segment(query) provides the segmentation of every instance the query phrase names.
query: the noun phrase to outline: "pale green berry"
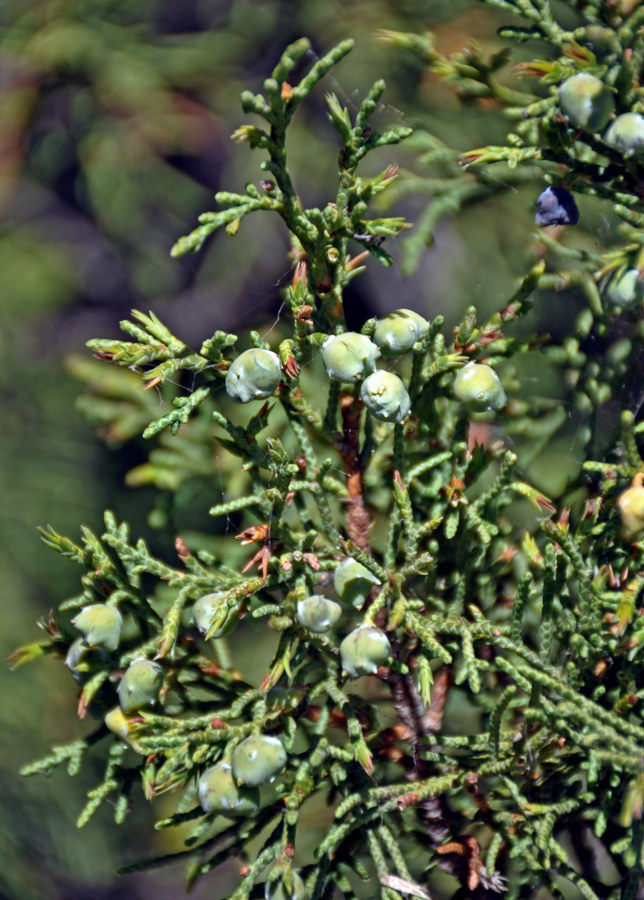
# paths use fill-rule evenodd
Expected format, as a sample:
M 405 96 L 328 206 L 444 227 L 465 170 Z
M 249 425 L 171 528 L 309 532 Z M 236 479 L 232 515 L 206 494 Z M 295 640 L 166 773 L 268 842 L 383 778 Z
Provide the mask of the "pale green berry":
M 428 329 L 428 322 L 419 314 L 412 310 L 406 309 L 398 309 L 378 320 L 373 336 L 373 340 L 381 349 L 383 357 L 395 357 L 403 354 L 410 350 L 417 341 L 424 337 Z
M 380 421 L 400 423 L 409 413 L 411 405 L 410 397 L 401 379 L 393 373 L 383 370 L 378 370 L 364 380 L 361 390 L 361 399 L 374 417 Z
M 264 896 L 266 900 L 309 900 L 309 896 L 302 878 L 296 871 L 292 871 L 292 888 L 289 892 L 285 886 L 282 880 L 265 883 Z
M 627 156 L 644 157 L 644 116 L 637 113 L 625 113 L 616 118 L 604 134 L 604 142 L 615 150 Z
M 596 56 L 599 61 L 618 56 L 621 52 L 621 47 L 615 33 L 612 29 L 596 25 L 590 25 L 581 29 L 581 33 L 575 32 L 575 37 L 579 43 L 590 48 Z
M 87 679 L 89 672 L 89 668 L 88 663 L 84 661 L 85 657 L 92 654 L 91 650 L 86 644 L 83 638 L 78 638 L 69 645 L 65 659 L 65 664 L 69 669 L 75 681 L 80 684 Z
M 361 608 L 373 587 L 381 584 L 380 580 L 364 566 L 351 557 L 348 557 L 334 570 L 334 587 L 337 594 L 343 602 L 350 604 L 357 609 Z
M 459 371 L 454 381 L 453 390 L 458 400 L 473 411 L 499 410 L 507 403 L 507 398 L 499 378 L 495 371 L 489 366 L 473 362 L 470 362 Z
M 198 781 L 198 794 L 201 807 L 207 813 L 218 813 L 229 817 L 250 816 L 254 814 L 259 807 L 260 797 L 258 788 L 237 786 L 233 777 L 232 768 L 229 763 L 221 762 L 209 768 L 203 772 Z
M 319 595 L 312 595 L 298 602 L 296 616 L 298 621 L 302 626 L 315 633 L 323 633 L 331 629 L 340 619 L 342 612 L 342 607 L 336 602 Z
M 138 753 L 143 752 L 137 741 L 137 734 L 141 731 L 140 724 L 127 718 L 120 706 L 116 706 L 105 715 L 104 722 L 108 729 Z
M 617 503 L 622 523 L 622 533 L 624 538 L 631 539 L 644 529 L 644 488 L 642 484 L 642 476 L 635 476 L 632 485 L 619 496 Z
M 243 403 L 267 398 L 275 392 L 280 383 L 282 374 L 279 357 L 274 352 L 258 348 L 253 348 L 243 352 L 233 360 L 226 374 L 225 385 L 227 393 L 235 400 Z
M 251 735 L 235 747 L 232 756 L 232 768 L 234 777 L 237 783 L 252 786 L 256 786 L 272 781 L 284 770 L 287 760 L 287 755 L 281 742 L 277 737 L 265 735 Z
M 627 307 L 644 298 L 644 281 L 641 271 L 635 268 L 621 269 L 609 278 L 604 287 L 603 295 L 607 301 L 619 307 Z
M 85 607 L 72 619 L 72 623 L 83 635 L 85 644 L 89 647 L 96 647 L 108 650 L 116 650 L 119 644 L 122 630 L 122 616 L 116 607 L 103 604 L 94 604 Z
M 342 334 L 328 337 L 322 345 L 322 357 L 328 376 L 334 380 L 341 382 L 358 382 L 374 371 L 376 361 L 380 354 L 380 349 L 365 335 L 354 332 L 347 332 Z
M 363 624 L 347 635 L 340 644 L 340 651 L 342 667 L 350 677 L 358 677 L 362 675 L 375 674 L 379 666 L 385 664 L 391 655 L 391 645 L 385 633 L 375 626 Z
M 612 93 L 601 80 L 594 76 L 586 73 L 579 73 L 565 80 L 560 86 L 558 92 L 560 106 L 563 112 L 574 126 L 593 132 L 601 130 L 607 125 L 614 110 L 614 102 Z
M 202 635 L 206 635 L 217 617 L 218 626 L 211 637 L 216 638 L 222 637 L 232 632 L 236 626 L 238 619 L 238 613 L 236 609 L 229 611 L 224 604 L 225 592 L 215 592 L 203 596 L 195 602 L 192 612 L 192 620 Z
M 65 659 L 65 665 L 73 671 L 81 661 L 83 656 L 89 652 L 89 649 L 82 638 L 77 638 L 69 645 Z
M 119 683 L 118 692 L 120 706 L 125 713 L 130 713 L 142 707 L 153 705 L 157 700 L 164 678 L 164 671 L 162 666 L 150 660 L 141 658 L 133 661 L 128 667 Z

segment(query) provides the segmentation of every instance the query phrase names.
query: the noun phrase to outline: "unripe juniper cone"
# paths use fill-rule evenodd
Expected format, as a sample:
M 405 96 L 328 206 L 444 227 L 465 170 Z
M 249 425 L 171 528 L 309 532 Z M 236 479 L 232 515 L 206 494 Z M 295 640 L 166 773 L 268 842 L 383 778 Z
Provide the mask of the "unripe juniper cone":
M 621 46 L 613 30 L 597 25 L 590 25 L 583 29 L 577 39 L 582 45 L 591 49 L 599 61 L 604 61 L 614 58 L 621 53 Z
M 632 539 L 644 529 L 644 475 L 638 473 L 633 479 L 631 486 L 620 495 L 617 502 L 622 524 L 622 533 L 625 538 Z
M 237 625 L 238 613 L 236 609 L 228 610 L 225 604 L 226 600 L 226 595 L 220 591 L 202 596 L 195 602 L 192 612 L 192 620 L 201 634 L 206 636 L 216 618 L 220 623 L 211 636 L 213 638 L 218 638 L 230 634 Z
M 82 663 L 84 658 L 90 651 L 83 638 L 78 638 L 70 644 L 65 659 L 65 664 L 70 670 L 75 680 L 80 683 L 83 680 L 85 673 L 78 668 Z
M 385 633 L 380 629 L 371 625 L 363 624 L 348 634 L 343 640 L 340 646 L 340 651 L 342 667 L 350 677 L 356 678 L 362 675 L 376 674 L 379 666 L 387 662 L 391 654 L 391 645 Z
M 135 720 L 127 716 L 123 711 L 120 706 L 116 706 L 105 714 L 104 723 L 107 728 L 121 740 L 137 753 L 142 753 L 142 750 L 137 740 L 137 733 L 140 731 Z
M 490 366 L 472 362 L 460 369 L 454 381 L 453 391 L 458 400 L 471 410 L 479 412 L 502 409 L 507 400 L 505 393 L 497 374 Z
M 72 620 L 72 624 L 82 633 L 85 644 L 89 647 L 98 647 L 107 650 L 116 650 L 120 642 L 122 627 L 122 619 L 121 615 L 116 607 L 103 604 L 94 604 L 84 607 Z
M 574 126 L 593 132 L 601 131 L 608 123 L 615 108 L 612 92 L 600 79 L 592 75 L 584 73 L 580 73 L 570 77 L 560 85 L 558 95 L 562 111 Z
M 628 269 L 621 269 L 608 277 L 603 286 L 603 297 L 610 303 L 621 308 L 628 307 L 644 299 L 644 279 L 640 270 L 633 268 Z
M 145 659 L 139 659 L 132 662 L 125 672 L 118 686 L 118 694 L 120 706 L 126 714 L 134 711 L 142 707 L 153 705 L 157 700 L 164 678 L 164 671 L 161 665 L 153 661 Z
M 279 738 L 267 735 L 251 735 L 235 747 L 232 756 L 232 767 L 233 775 L 238 785 L 256 786 L 273 781 L 284 770 L 287 760 L 287 754 Z
M 322 347 L 322 356 L 327 373 L 333 380 L 344 383 L 360 381 L 374 371 L 376 361 L 380 355 L 380 349 L 367 336 L 353 332 L 345 333 L 327 338 Z
M 638 113 L 625 113 L 615 119 L 604 134 L 604 141 L 610 147 L 628 157 L 644 158 L 644 117 Z
M 421 339 L 427 333 L 428 323 L 424 317 L 412 310 L 406 309 L 399 309 L 378 320 L 373 335 L 373 340 L 381 349 L 383 357 L 396 357 L 409 351 L 417 341 Z
M 378 586 L 382 583 L 371 571 L 351 557 L 347 557 L 334 569 L 334 587 L 338 596 L 343 602 L 351 605 L 358 609 L 362 607 L 370 592 L 374 586 Z
M 278 355 L 270 351 L 257 348 L 253 348 L 243 352 L 233 360 L 226 374 L 225 384 L 227 393 L 235 400 L 242 403 L 269 398 L 277 389 L 281 380 L 281 365 Z
M 378 370 L 366 378 L 362 385 L 360 396 L 366 406 L 374 417 L 381 421 L 398 423 L 403 421 L 410 411 L 411 400 L 403 382 L 396 374 L 385 370 Z
M 251 816 L 258 810 L 260 801 L 260 793 L 256 787 L 240 787 L 235 782 L 230 763 L 220 762 L 204 771 L 198 779 L 198 794 L 201 807 L 207 813 L 219 813 L 228 817 Z
M 342 607 L 336 602 L 319 595 L 312 595 L 298 602 L 296 616 L 298 621 L 302 626 L 315 633 L 323 633 L 332 629 L 339 620 L 342 614 Z

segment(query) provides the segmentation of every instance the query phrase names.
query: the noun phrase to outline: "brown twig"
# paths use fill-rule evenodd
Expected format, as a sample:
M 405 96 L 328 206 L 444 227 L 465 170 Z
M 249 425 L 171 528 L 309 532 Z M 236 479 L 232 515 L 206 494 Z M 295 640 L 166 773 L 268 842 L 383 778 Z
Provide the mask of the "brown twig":
M 369 533 L 373 524 L 365 503 L 363 490 L 362 466 L 360 461 L 359 442 L 360 419 L 362 410 L 362 403 L 358 397 L 351 394 L 343 394 L 340 403 L 342 422 L 342 436 L 338 444 L 338 448 L 343 460 L 349 497 L 346 501 L 347 509 L 347 535 L 363 552 L 370 553 Z
M 435 734 L 440 730 L 450 679 L 449 669 L 444 668 L 437 675 L 432 692 L 432 699 L 429 707 L 425 709 L 416 687 L 412 673 L 404 675 L 392 670 L 387 677 L 392 693 L 392 697 L 399 721 L 403 726 L 412 748 L 413 765 L 405 765 L 407 779 L 411 782 L 423 780 L 431 776 L 431 764 L 423 760 L 420 755 L 420 746 L 423 739 L 430 735 Z M 445 805 L 441 797 L 425 799 L 417 805 L 417 815 L 423 824 L 426 835 L 434 849 L 442 844 L 451 831 L 451 827 L 445 815 Z
M 401 808 L 413 805 L 429 844 L 440 856 L 440 867 L 458 878 L 463 889 L 482 897 L 488 892 L 494 893 L 505 890 L 504 880 L 495 873 L 489 876 L 480 857 L 480 847 L 477 840 L 471 836 L 457 837 L 446 843 L 449 836 L 454 834 L 454 825 L 450 818 L 447 805 L 443 797 L 429 797 L 418 802 L 418 795 L 411 792 L 403 796 Z M 425 709 L 411 673 L 405 675 L 391 670 L 387 677 L 399 722 L 399 738 L 410 741 L 413 757 L 403 756 L 398 760 L 405 770 L 407 781 L 415 782 L 424 780 L 432 776 L 432 764 L 422 759 L 420 755 L 421 744 L 427 737 L 440 732 L 450 681 L 450 671 L 443 667 L 436 676 L 430 706 Z

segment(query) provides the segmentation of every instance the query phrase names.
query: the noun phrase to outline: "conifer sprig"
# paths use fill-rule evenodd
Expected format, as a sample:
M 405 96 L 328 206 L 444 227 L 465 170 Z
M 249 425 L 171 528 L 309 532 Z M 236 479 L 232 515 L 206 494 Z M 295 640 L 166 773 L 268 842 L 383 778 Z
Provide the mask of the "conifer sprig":
M 103 748 L 104 770 L 77 822 L 82 827 L 105 800 L 113 802 L 118 823 L 127 817 L 133 785 L 140 780 L 148 800 L 168 791 L 177 795 L 176 812 L 156 823 L 159 829 L 190 824 L 183 852 L 128 866 L 128 871 L 186 859 L 189 885 L 233 857 L 241 862 L 234 898 L 355 896 L 359 880 L 386 899 L 432 895 L 438 866 L 473 896 L 527 896 L 545 887 L 558 895 L 562 878 L 589 900 L 608 897 L 612 889 L 593 861 L 575 860 L 566 847 L 601 845 L 612 866 L 613 895 L 634 896 L 642 879 L 641 593 L 644 546 L 642 427 L 625 375 L 638 372 L 639 308 L 610 307 L 602 281 L 641 259 L 637 218 L 624 223 L 628 243 L 609 256 L 568 247 L 544 231 L 545 254 L 486 318 L 471 306 L 452 330 L 405 309 L 366 323 L 360 332 L 346 332 L 345 289 L 370 257 L 391 263 L 382 243 L 406 228 L 402 218 L 366 219 L 368 204 L 398 177 L 395 162 L 371 180 L 356 174 L 365 153 L 406 138 L 407 128 L 379 132 L 369 123 L 385 87 L 377 80 L 353 119 L 334 95 L 327 95 L 328 114 L 340 138 L 337 195 L 322 209 L 303 209 L 290 179 L 285 134 L 299 104 L 352 46 L 344 41 L 290 83 L 309 53 L 308 40 L 288 47 L 260 94 L 243 92 L 242 106 L 267 122 L 235 134 L 269 156 L 262 166 L 272 179 L 241 194 L 219 193 L 220 212 L 205 214 L 198 229 L 175 246 L 175 254 L 196 250 L 222 224 L 232 236 L 247 211 L 277 211 L 290 235 L 295 271 L 284 295 L 289 316 L 276 335 L 238 337 L 218 331 L 194 351 L 153 316 L 136 313 L 122 327 L 134 342 L 91 341 L 95 355 L 118 366 L 126 379 L 96 382 L 93 368 L 80 371 L 100 400 L 100 423 L 116 436 L 133 424 L 152 442 L 148 460 L 129 474 L 131 484 L 154 483 L 163 491 L 164 510 L 206 485 L 217 536 L 174 535 L 176 558 L 164 560 L 108 511 L 101 536 L 84 527 L 78 543 L 46 528 L 43 541 L 82 568 L 81 593 L 64 601 L 45 627 L 49 639 L 16 650 L 15 664 L 49 653 L 62 657 L 79 686 L 78 714 L 102 720 L 87 739 L 60 746 L 23 773 L 80 768 L 89 745 Z M 507 54 L 484 58 L 477 48 L 449 59 L 437 53 L 431 40 L 388 34 L 462 87 L 468 98 L 491 97 L 511 111 L 524 104 L 527 125 L 514 149 L 539 163 L 528 177 L 554 171 L 540 163 L 564 160 L 575 177 L 586 178 L 595 138 L 578 140 L 566 123 L 553 121 L 554 95 L 543 104 L 496 81 Z M 582 506 L 572 511 L 532 483 L 507 435 L 532 441 L 537 455 L 568 418 L 560 400 L 520 392 L 515 366 L 535 352 L 559 372 L 569 406 L 586 429 Z M 528 18 L 530 27 L 511 36 L 546 40 L 560 56 L 545 74 L 576 71 L 579 34 L 562 30 L 546 1 L 504 0 L 495 4 Z M 463 172 L 451 151 L 429 138 L 425 145 L 447 172 L 433 187 L 453 210 L 487 195 L 483 163 Z M 584 304 L 560 339 L 535 333 L 528 314 L 545 289 L 566 284 L 581 288 Z M 271 657 L 259 679 L 237 669 L 239 647 L 259 628 L 271 643 Z M 307 800 L 330 806 L 330 826 L 314 855 L 305 844 Z M 626 160 L 621 173 L 610 170 L 599 199 L 618 189 L 633 198 L 633 166 Z M 135 399 L 130 380 L 135 371 L 143 387 L 158 386 L 167 405 L 162 413 Z M 621 409 L 621 433 L 607 435 L 597 421 L 609 399 Z M 632 50 L 638 39 L 627 14 L 616 32 Z M 179 394 L 172 377 L 190 371 L 191 387 Z M 563 136 L 562 150 L 553 150 L 552 123 Z M 593 25 L 599 14 L 591 4 L 584 14 Z M 483 148 L 491 165 L 499 152 Z

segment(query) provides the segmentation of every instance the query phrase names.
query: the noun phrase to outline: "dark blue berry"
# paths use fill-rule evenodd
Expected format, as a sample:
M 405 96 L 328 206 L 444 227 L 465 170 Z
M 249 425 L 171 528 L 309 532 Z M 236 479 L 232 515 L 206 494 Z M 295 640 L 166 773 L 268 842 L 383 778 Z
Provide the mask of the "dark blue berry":
M 542 227 L 552 225 L 576 225 L 579 218 L 579 212 L 573 196 L 568 190 L 562 187 L 547 187 L 538 197 L 535 219 L 536 224 Z

